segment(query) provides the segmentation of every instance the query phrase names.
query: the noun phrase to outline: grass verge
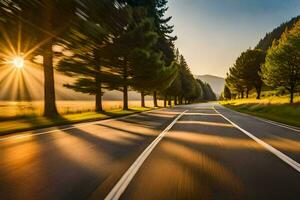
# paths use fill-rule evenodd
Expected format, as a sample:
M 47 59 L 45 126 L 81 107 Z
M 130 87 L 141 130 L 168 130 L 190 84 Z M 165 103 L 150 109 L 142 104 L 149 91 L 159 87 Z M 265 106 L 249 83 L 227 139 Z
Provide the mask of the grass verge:
M 129 110 L 122 110 L 120 109 L 116 110 L 112 110 L 100 113 L 94 112 L 86 112 L 74 114 L 67 114 L 60 116 L 56 118 L 51 118 L 51 119 L 43 117 L 38 116 L 34 117 L 29 117 L 19 118 L 12 120 L 0 121 L 0 135 L 2 135 L 19 132 L 23 131 L 27 131 L 41 128 L 45 128 L 53 126 L 65 125 L 77 123 L 81 122 L 85 122 L 101 120 L 118 117 L 134 114 L 155 109 L 156 108 L 148 108 L 134 107 Z
M 292 105 L 285 103 L 288 99 L 288 97 L 275 97 L 277 98 L 272 97 L 272 99 L 268 98 L 268 99 L 257 100 L 251 99 L 236 100 L 228 101 L 221 101 L 220 104 L 226 107 L 236 111 L 252 115 L 263 118 L 282 123 L 294 126 L 300 127 L 300 104 L 298 101 L 296 104 Z

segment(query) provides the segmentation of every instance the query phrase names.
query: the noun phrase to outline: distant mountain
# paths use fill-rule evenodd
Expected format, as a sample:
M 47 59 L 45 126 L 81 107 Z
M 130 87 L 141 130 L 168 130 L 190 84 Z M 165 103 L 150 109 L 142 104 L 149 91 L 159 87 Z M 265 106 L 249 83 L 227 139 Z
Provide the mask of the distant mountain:
M 218 97 L 220 96 L 224 88 L 225 83 L 225 79 L 224 78 L 211 75 L 195 75 L 195 78 L 198 79 L 202 80 L 203 81 L 208 83 L 211 87 L 217 96 Z

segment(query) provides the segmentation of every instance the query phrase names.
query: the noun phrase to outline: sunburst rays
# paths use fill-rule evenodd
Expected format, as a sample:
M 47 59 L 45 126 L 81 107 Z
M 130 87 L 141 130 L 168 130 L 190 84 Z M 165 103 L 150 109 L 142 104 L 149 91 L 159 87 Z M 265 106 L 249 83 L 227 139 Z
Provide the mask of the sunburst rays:
M 43 74 L 41 68 L 36 64 L 30 61 L 34 57 L 33 53 L 49 40 L 48 38 L 42 41 L 33 43 L 34 40 L 30 40 L 30 38 L 25 38 L 29 41 L 23 41 L 22 32 L 22 25 L 23 24 L 19 23 L 15 30 L 8 33 L 4 26 L 0 26 L 0 37 L 2 37 L 2 41 L 0 44 L 0 88 L 1 86 L 0 95 L 1 98 L 7 100 L 27 100 L 38 99 L 42 100 L 43 96 L 41 93 L 41 87 L 43 84 Z

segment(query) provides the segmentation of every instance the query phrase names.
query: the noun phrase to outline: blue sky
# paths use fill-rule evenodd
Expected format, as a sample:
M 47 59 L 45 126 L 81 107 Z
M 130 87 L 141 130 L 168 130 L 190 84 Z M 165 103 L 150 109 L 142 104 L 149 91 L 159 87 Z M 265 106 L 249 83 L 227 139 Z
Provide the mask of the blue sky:
M 169 0 L 169 9 L 167 14 L 173 16 L 172 23 L 175 27 L 175 33 L 178 37 L 177 46 L 185 57 L 191 69 L 194 74 L 210 74 L 225 77 L 228 70 L 240 53 L 250 47 L 254 47 L 264 35 L 272 30 L 277 26 L 293 17 L 300 15 L 300 0 Z

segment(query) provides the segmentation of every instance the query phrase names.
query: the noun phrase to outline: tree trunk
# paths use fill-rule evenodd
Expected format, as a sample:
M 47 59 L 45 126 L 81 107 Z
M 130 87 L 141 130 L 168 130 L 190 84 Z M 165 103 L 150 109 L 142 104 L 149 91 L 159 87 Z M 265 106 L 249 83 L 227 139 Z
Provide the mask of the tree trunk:
M 249 89 L 247 89 L 246 92 L 246 97 L 248 100 L 249 96 Z
M 256 99 L 260 99 L 261 93 L 261 87 L 257 87 L 256 89 L 257 95 Z
M 96 112 L 100 112 L 103 111 L 102 102 L 102 100 L 101 87 L 100 85 L 98 92 L 96 94 L 96 103 L 95 101 L 96 108 Z
M 53 117 L 58 115 L 56 105 L 54 79 L 53 59 L 52 42 L 52 40 L 51 40 L 45 44 L 43 51 L 43 58 L 44 78 L 44 116 L 49 117 Z
M 128 87 L 129 86 L 125 85 L 123 87 L 123 110 L 128 110 Z
M 53 52 L 52 48 L 53 44 L 53 38 L 49 38 L 49 34 L 45 33 L 44 37 L 43 39 L 47 42 L 43 45 L 42 50 L 44 75 L 44 116 L 49 117 L 54 117 L 58 115 L 57 109 L 56 106 L 54 77 L 53 60 Z M 44 0 L 43 3 L 47 6 L 48 10 L 47 8 L 43 14 L 43 19 L 44 23 L 42 28 L 47 31 L 52 31 L 53 27 L 52 26 L 52 10 L 53 6 L 51 1 Z
M 155 90 L 153 93 L 153 102 L 154 100 L 153 104 L 154 102 L 154 107 L 158 107 L 157 100 L 157 93 Z
M 141 107 L 145 107 L 145 96 L 144 91 L 141 91 Z
M 167 95 L 165 95 L 164 98 L 164 107 L 167 107 Z
M 102 85 L 101 83 L 100 78 L 98 75 L 96 78 L 96 103 L 95 101 L 96 112 L 100 112 L 103 111 L 102 102 Z
M 243 100 L 244 96 L 244 91 L 242 91 L 241 93 L 241 97 Z
M 290 104 L 293 104 L 294 102 L 294 89 L 293 87 L 290 91 Z
M 123 79 L 124 83 L 123 90 L 123 110 L 128 110 L 128 89 L 127 80 L 128 76 L 127 72 L 128 74 L 127 69 L 127 63 L 126 59 L 125 59 L 123 71 Z
M 183 104 L 183 97 L 181 95 L 179 102 L 179 104 Z
M 174 105 L 177 105 L 177 96 L 174 96 Z
M 170 95 L 168 101 L 168 106 L 172 107 L 170 106 L 172 106 L 171 97 Z

